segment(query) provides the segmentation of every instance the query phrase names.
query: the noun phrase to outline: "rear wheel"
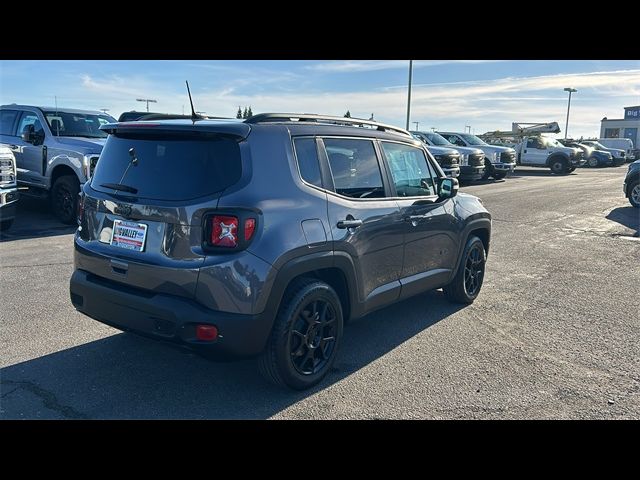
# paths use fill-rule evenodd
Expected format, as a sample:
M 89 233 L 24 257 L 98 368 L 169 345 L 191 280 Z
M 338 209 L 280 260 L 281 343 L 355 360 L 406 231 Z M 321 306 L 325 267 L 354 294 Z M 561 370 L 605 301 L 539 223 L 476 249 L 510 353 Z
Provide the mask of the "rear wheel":
M 590 157 L 587 161 L 587 165 L 592 168 L 594 168 L 598 166 L 598 159 L 594 157 Z
M 553 174 L 562 174 L 567 172 L 568 168 L 566 160 L 563 158 L 556 158 L 551 160 L 550 164 L 550 168 Z
M 326 376 L 334 362 L 343 332 L 343 317 L 341 304 L 338 296 L 331 286 L 321 281 L 313 279 L 304 279 L 289 288 L 278 313 L 267 345 L 258 362 L 260 371 L 267 380 L 277 385 L 300 390 L 308 388 L 318 383 Z
M 632 206 L 637 207 L 635 208 L 640 208 L 640 181 L 636 181 L 629 186 L 629 200 Z
M 51 202 L 54 215 L 63 223 L 68 224 L 74 224 L 77 220 L 77 207 L 78 195 L 80 187 L 78 179 L 73 175 L 65 175 L 56 179 L 51 192 Z
M 464 250 L 462 258 L 455 276 L 451 283 L 443 287 L 444 295 L 451 301 L 458 303 L 472 303 L 477 297 L 481 289 L 484 277 L 486 255 L 483 242 L 476 236 L 471 236 L 468 240 Z

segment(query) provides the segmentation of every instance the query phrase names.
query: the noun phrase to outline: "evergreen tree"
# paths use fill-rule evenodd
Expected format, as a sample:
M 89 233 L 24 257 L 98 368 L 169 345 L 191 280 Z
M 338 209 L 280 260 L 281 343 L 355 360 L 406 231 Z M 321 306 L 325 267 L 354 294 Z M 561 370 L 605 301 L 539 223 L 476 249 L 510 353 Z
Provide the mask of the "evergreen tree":
M 349 110 L 347 110 L 347 111 L 344 115 L 344 117 L 349 118 L 351 118 L 351 115 Z
M 244 119 L 248 118 L 248 110 L 246 106 L 245 107 L 242 118 Z
M 242 116 L 242 111 L 240 106 L 239 105 L 238 110 L 236 116 L 237 120 L 238 119 L 244 118 Z
M 248 110 L 248 117 L 246 118 L 253 116 L 252 110 L 250 105 L 249 107 Z

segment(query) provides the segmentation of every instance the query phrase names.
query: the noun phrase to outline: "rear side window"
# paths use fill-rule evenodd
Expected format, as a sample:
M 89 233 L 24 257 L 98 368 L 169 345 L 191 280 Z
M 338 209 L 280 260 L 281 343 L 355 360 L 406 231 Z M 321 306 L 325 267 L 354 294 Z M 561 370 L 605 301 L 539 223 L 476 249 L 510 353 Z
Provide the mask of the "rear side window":
M 232 139 L 217 136 L 211 137 L 177 135 L 137 136 L 120 135 L 109 135 L 96 167 L 91 185 L 96 190 L 112 194 L 114 189 L 102 185 L 119 183 L 138 190 L 132 195 L 140 198 L 175 201 L 189 200 L 209 195 L 221 191 L 237 182 L 241 175 L 241 157 L 238 143 Z M 130 148 L 137 159 L 137 165 L 131 165 L 123 179 L 125 171 L 131 162 Z
M 385 197 L 382 179 L 378 161 L 372 141 L 361 139 L 348 139 L 326 138 L 324 142 L 335 187 L 336 193 L 353 198 L 376 198 Z
M 18 111 L 12 110 L 0 110 L 0 134 L 5 135 L 15 135 L 14 126 Z
M 322 188 L 322 183 L 318 157 L 315 139 L 311 138 L 298 138 L 294 140 L 296 156 L 300 172 L 302 178 L 308 183 Z
M 382 147 L 385 153 L 398 196 L 402 197 L 419 196 L 428 196 L 436 194 L 436 185 L 424 153 L 421 149 L 407 145 L 395 143 L 382 142 Z

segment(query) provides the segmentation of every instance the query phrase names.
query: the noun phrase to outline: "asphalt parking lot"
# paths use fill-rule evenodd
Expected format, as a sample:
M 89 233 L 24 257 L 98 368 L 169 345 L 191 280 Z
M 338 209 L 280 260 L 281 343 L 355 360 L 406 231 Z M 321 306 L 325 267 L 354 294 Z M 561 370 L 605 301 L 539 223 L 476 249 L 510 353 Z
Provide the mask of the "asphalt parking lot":
M 11 230 L 0 238 L 0 300 L 1 384 L 0 417 L 4 419 L 213 418 L 371 419 L 412 418 L 462 419 L 481 418 L 507 419 L 530 418 L 584 419 L 640 418 L 640 215 L 621 193 L 625 167 L 579 170 L 568 176 L 553 176 L 546 170 L 521 168 L 508 180 L 463 187 L 461 191 L 480 196 L 493 216 L 493 233 L 485 281 L 479 300 L 467 308 L 447 303 L 440 291 L 431 292 L 377 312 L 350 324 L 333 372 L 321 385 L 307 392 L 282 391 L 263 382 L 252 360 L 230 363 L 215 363 L 176 349 L 104 326 L 76 312 L 69 301 L 68 280 L 72 272 L 73 228 L 58 224 L 38 200 L 21 201 L 19 216 Z

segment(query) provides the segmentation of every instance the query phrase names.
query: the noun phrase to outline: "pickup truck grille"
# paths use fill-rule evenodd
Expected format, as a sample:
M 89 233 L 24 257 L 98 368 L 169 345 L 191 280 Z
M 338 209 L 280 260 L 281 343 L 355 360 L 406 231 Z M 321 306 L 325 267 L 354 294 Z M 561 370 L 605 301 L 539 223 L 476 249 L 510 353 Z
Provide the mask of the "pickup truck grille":
M 502 152 L 501 155 L 500 159 L 502 163 L 515 163 L 516 156 L 515 153 L 511 152 Z
M 0 185 L 3 187 L 13 187 L 16 183 L 15 171 L 13 158 L 8 156 L 0 157 Z
M 458 156 L 448 155 L 437 155 L 435 157 L 439 164 L 443 167 L 454 167 L 459 166 L 459 158 Z
M 481 153 L 477 154 L 471 154 L 469 155 L 468 164 L 471 166 L 483 166 L 485 157 L 484 153 Z

